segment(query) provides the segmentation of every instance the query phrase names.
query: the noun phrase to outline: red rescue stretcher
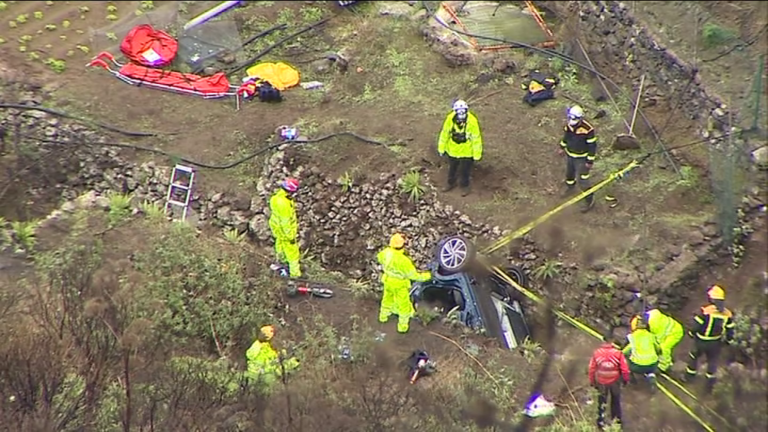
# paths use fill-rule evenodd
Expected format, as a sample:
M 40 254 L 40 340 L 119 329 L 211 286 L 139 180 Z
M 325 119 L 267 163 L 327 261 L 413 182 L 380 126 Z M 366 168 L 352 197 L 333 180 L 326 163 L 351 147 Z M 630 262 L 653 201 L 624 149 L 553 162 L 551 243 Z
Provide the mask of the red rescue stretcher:
M 114 56 L 108 52 L 101 52 L 86 66 L 90 67 L 98 66 L 103 68 L 122 81 L 134 86 L 152 88 L 182 94 L 199 96 L 208 99 L 213 99 L 234 96 L 238 96 L 239 87 L 230 85 L 226 75 L 220 72 L 210 76 L 205 77 L 197 75 L 152 68 L 133 63 L 121 64 L 115 60 Z M 118 70 L 112 68 L 109 63 L 113 64 Z

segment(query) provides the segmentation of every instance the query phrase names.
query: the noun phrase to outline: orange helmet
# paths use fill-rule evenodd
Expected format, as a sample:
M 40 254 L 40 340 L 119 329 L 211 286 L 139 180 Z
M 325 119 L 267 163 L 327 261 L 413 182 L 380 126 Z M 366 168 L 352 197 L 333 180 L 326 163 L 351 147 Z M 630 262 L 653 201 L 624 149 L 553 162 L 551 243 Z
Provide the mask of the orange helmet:
M 631 319 L 630 323 L 630 327 L 631 331 L 634 331 L 638 329 L 638 328 L 643 329 L 647 329 L 647 324 L 644 318 L 645 317 L 639 316 L 641 315 L 636 315 Z

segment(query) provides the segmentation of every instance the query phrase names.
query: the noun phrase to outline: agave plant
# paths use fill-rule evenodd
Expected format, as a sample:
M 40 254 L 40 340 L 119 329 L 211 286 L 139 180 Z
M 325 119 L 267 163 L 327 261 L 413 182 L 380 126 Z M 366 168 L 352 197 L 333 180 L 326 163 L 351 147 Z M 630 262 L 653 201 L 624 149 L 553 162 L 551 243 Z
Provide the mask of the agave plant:
M 109 209 L 108 218 L 110 225 L 114 225 L 120 222 L 129 216 L 131 211 L 131 202 L 134 197 L 130 194 L 110 193 L 108 196 L 108 201 Z
M 423 196 L 426 191 L 426 187 L 422 182 L 421 174 L 417 171 L 413 170 L 404 175 L 400 180 L 400 188 L 402 193 L 408 195 L 408 199 L 412 202 L 416 202 Z
M 226 240 L 233 244 L 238 244 L 245 240 L 245 233 L 240 233 L 237 229 L 233 229 L 225 230 L 224 232 L 224 236 Z
M 27 251 L 31 251 L 34 247 L 37 239 L 36 236 L 37 221 L 15 221 L 11 223 L 12 230 L 17 242 Z

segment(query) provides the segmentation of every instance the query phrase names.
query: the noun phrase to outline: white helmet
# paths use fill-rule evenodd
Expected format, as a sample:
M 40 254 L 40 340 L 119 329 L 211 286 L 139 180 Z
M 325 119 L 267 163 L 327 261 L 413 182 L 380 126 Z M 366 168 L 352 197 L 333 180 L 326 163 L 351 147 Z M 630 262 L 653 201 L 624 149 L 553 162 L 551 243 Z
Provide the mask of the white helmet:
M 584 116 L 583 110 L 580 106 L 576 105 L 569 109 L 567 113 L 568 123 L 570 126 L 574 126 L 578 124 Z
M 466 120 L 469 107 L 467 103 L 463 100 L 456 100 L 453 105 L 453 110 L 456 114 L 456 118 L 460 121 Z

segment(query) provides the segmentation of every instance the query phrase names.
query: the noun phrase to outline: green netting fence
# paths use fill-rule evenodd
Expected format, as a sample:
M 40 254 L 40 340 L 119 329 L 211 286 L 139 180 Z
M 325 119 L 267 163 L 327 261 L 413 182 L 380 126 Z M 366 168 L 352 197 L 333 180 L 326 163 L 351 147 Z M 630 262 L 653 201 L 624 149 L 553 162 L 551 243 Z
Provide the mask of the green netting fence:
M 740 207 L 749 182 L 750 157 L 749 152 L 750 144 L 748 140 L 756 138 L 761 141 L 768 131 L 768 114 L 766 110 L 765 83 L 765 66 L 766 58 L 763 54 L 758 60 L 755 74 L 745 99 L 746 103 L 740 107 L 741 120 L 737 122 L 729 122 L 726 132 L 733 126 L 737 127 L 730 136 L 721 139 L 709 146 L 709 171 L 720 230 L 727 245 L 740 241 L 742 225 Z

